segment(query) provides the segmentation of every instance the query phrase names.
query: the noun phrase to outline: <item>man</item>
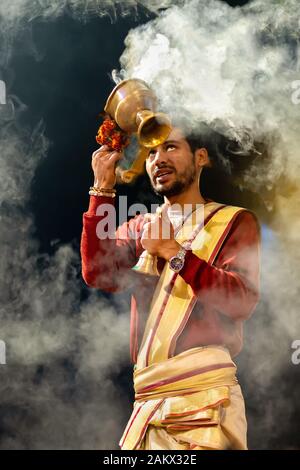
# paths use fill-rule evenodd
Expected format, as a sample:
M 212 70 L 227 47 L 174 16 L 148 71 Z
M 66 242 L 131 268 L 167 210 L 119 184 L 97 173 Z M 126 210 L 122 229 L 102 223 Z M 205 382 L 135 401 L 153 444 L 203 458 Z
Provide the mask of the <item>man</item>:
M 165 142 L 150 150 L 146 162 L 146 169 L 154 191 L 164 197 L 163 213 L 149 216 L 140 215 L 118 228 L 115 239 L 98 239 L 96 230 L 104 215 L 95 215 L 99 205 L 114 203 L 115 167 L 122 155 L 103 146 L 93 154 L 92 163 L 95 179 L 88 212 L 84 214 L 81 249 L 83 278 L 88 285 L 112 293 L 130 286 L 133 290 L 131 312 L 131 357 L 135 365 L 134 380 L 136 399 L 133 412 L 120 442 L 122 449 L 246 449 L 246 421 L 243 397 L 235 375 L 236 367 L 232 359 L 242 348 L 242 322 L 250 317 L 258 301 L 259 279 L 259 230 L 255 215 L 241 208 L 223 205 L 203 198 L 199 186 L 199 178 L 204 167 L 211 165 L 212 159 L 205 146 L 183 135 L 180 129 L 174 127 Z M 140 256 L 146 250 L 157 262 L 158 276 L 149 276 L 141 273 L 135 268 Z M 174 204 L 183 209 L 188 204 L 192 212 L 187 216 L 170 224 L 168 213 L 171 218 Z M 202 222 L 190 223 L 196 213 L 202 215 Z M 164 236 L 167 225 L 170 229 L 168 237 Z

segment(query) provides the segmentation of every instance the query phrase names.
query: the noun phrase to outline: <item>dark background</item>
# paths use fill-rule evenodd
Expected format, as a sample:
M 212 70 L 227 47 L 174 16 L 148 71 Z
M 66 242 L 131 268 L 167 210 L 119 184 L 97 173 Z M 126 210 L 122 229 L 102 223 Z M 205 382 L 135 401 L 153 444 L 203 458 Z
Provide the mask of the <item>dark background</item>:
M 111 18 L 107 16 L 102 18 L 92 18 L 86 22 L 79 22 L 67 14 L 53 21 L 34 20 L 31 25 L 31 39 L 36 48 L 35 53 L 24 45 L 28 39 L 28 30 L 21 32 L 16 39 L 8 77 L 4 77 L 9 84 L 9 92 L 17 96 L 27 107 L 20 117 L 21 123 L 25 126 L 33 127 L 42 119 L 45 126 L 45 134 L 51 143 L 47 156 L 38 166 L 31 188 L 30 208 L 33 212 L 35 225 L 35 236 L 39 241 L 39 249 L 41 253 L 53 254 L 59 244 L 70 243 L 78 253 L 82 226 L 82 214 L 88 207 L 88 189 L 93 181 L 90 163 L 92 153 L 97 147 L 95 137 L 100 121 L 99 114 L 103 109 L 105 101 L 114 85 L 110 77 L 111 70 L 120 66 L 118 60 L 124 49 L 124 40 L 130 29 L 151 19 L 152 15 L 144 9 L 140 8 L 130 16 Z M 299 445 L 297 426 L 300 417 L 299 406 L 292 421 L 281 430 L 277 430 L 275 439 L 272 443 L 272 448 L 282 447 L 289 448 Z M 255 431 L 255 421 L 265 412 L 264 403 L 259 404 L 246 393 L 245 398 L 252 417 L 249 436 L 249 445 L 260 448 L 260 440 Z M 118 194 L 128 194 L 130 203 L 136 201 L 137 188 L 144 191 L 146 202 L 157 202 L 151 193 L 146 179 L 142 177 L 133 187 L 123 186 L 118 187 Z M 127 385 L 131 380 L 131 367 L 127 366 L 113 381 L 132 399 L 132 391 Z M 287 399 L 297 400 L 297 394 L 293 382 L 294 369 L 291 367 L 281 379 L 291 386 L 287 390 Z M 82 298 L 89 296 L 89 290 L 81 280 Z M 255 194 L 247 199 L 254 206 L 260 203 Z M 245 5 L 246 1 L 227 1 L 231 5 Z M 242 204 L 244 195 L 235 192 L 233 203 L 240 195 Z M 261 209 L 262 218 L 268 221 L 263 209 Z M 242 374 L 241 381 L 246 381 Z

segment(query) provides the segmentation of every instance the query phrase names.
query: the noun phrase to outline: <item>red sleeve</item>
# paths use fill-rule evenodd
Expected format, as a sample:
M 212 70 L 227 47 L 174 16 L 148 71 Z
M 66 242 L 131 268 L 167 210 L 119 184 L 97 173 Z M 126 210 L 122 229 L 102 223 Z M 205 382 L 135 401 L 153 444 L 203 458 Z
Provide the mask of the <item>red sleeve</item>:
M 134 238 L 138 238 L 140 227 L 141 215 L 124 224 L 116 230 L 116 219 L 114 202 L 114 198 L 94 196 L 90 196 L 89 210 L 83 214 L 83 227 L 81 241 L 82 277 L 88 286 L 98 288 L 107 292 L 114 292 L 125 289 L 132 283 L 133 275 L 130 269 L 137 263 L 137 242 Z M 104 231 L 110 236 L 103 237 Z
M 206 261 L 200 259 L 191 251 L 187 252 L 184 266 L 179 273 L 192 288 L 194 292 L 203 303 L 210 304 L 220 313 L 236 320 L 244 320 L 250 317 L 259 299 L 259 270 L 260 248 L 260 229 L 256 218 L 251 212 L 241 211 L 236 218 L 213 265 L 209 265 Z

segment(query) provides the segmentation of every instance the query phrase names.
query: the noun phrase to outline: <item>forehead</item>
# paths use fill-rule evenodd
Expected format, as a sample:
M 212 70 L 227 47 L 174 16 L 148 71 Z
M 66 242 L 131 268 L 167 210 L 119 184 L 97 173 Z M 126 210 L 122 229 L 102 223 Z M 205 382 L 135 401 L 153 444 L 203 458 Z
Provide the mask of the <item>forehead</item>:
M 169 140 L 176 141 L 185 140 L 184 134 L 183 133 L 179 128 L 173 127 L 170 132 L 167 138 L 168 142 Z

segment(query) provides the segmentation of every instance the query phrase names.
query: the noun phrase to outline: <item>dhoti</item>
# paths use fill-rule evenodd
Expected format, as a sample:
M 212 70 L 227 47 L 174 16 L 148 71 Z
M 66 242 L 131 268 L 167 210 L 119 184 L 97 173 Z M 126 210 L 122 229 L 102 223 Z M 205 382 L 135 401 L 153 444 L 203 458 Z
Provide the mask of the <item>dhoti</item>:
M 134 376 L 134 382 L 136 397 L 133 411 L 120 442 L 121 448 L 125 450 L 142 449 L 156 450 L 160 449 L 171 450 L 230 449 L 247 449 L 246 438 L 247 426 L 246 422 L 244 402 L 240 387 L 236 378 L 236 367 L 227 349 L 217 346 L 210 346 L 192 349 L 166 360 L 135 371 Z

